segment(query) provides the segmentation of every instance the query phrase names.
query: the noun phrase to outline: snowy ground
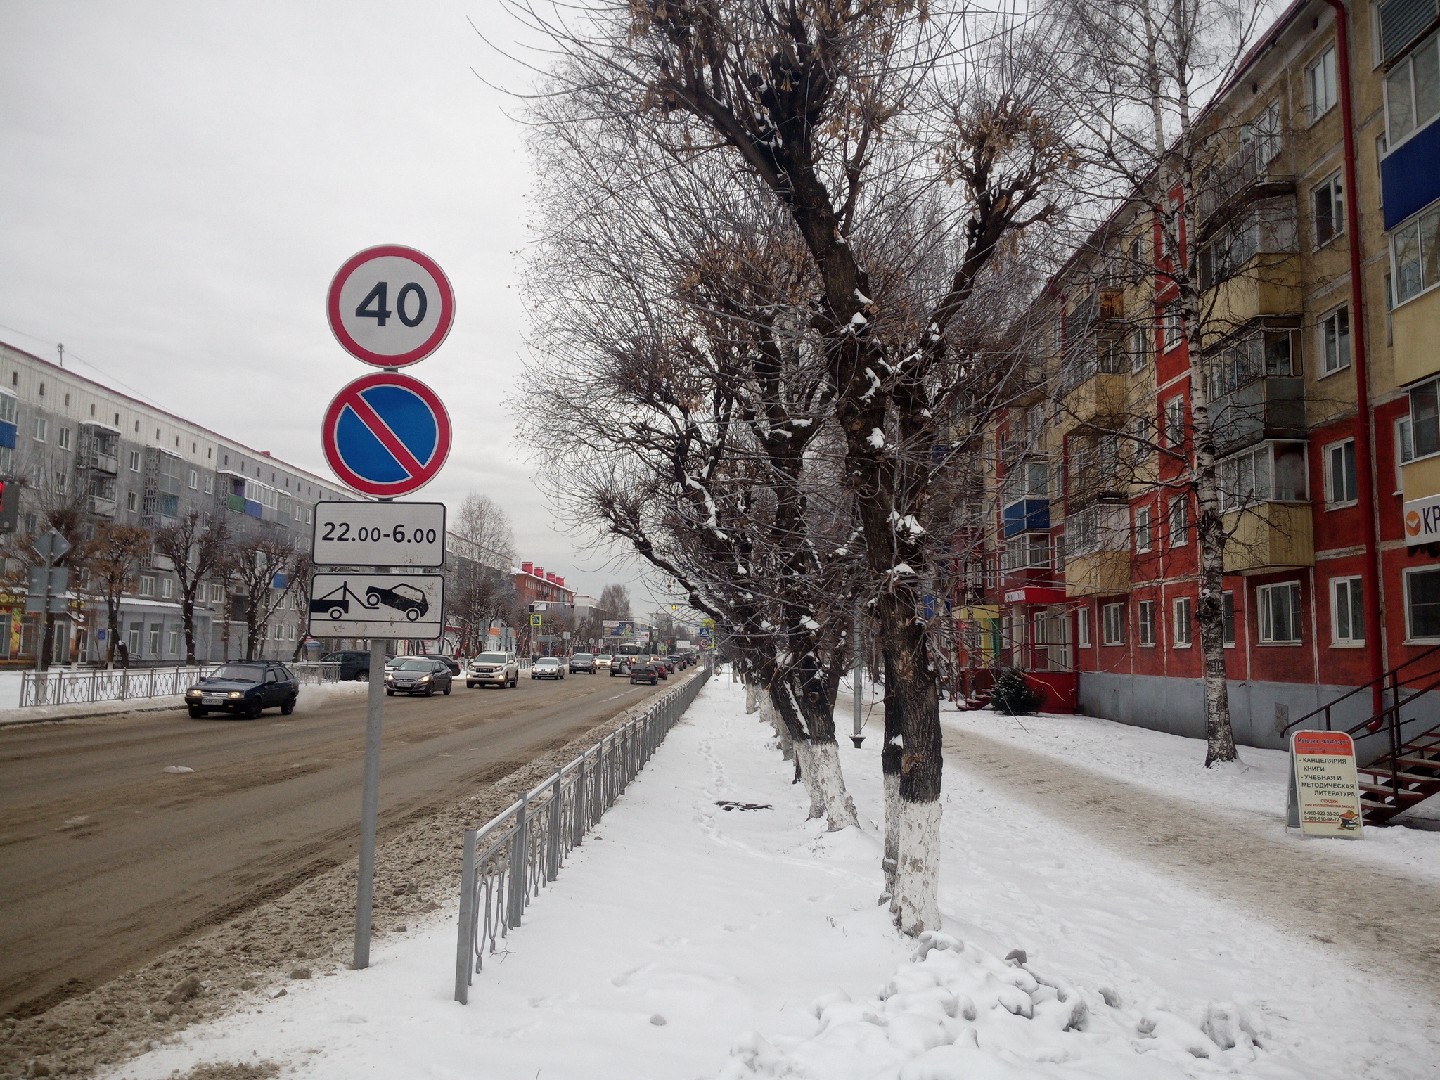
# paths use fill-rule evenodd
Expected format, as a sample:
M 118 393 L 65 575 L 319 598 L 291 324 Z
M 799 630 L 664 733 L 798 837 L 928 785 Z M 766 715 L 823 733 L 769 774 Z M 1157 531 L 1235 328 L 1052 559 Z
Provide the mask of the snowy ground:
M 842 753 L 863 826 L 832 836 L 804 818 L 805 800 L 737 688 L 722 676 L 710 684 L 654 758 L 475 978 L 468 1007 L 452 1002 L 455 938 L 453 914 L 378 942 L 369 971 L 328 971 L 148 1052 L 112 1077 L 476 1078 L 567 1080 L 784 1077 L 822 1080 L 1149 1080 L 1225 1076 L 1276 1080 L 1419 1080 L 1436 1077 L 1440 1046 L 1432 982 L 1403 991 L 1392 953 L 1327 944 L 1305 924 L 1305 897 L 1325 892 L 1327 875 L 1382 873 L 1436 909 L 1440 832 L 1367 829 L 1361 841 L 1305 840 L 1284 831 L 1284 754 L 1245 749 L 1245 767 L 1205 772 L 1198 743 L 1087 718 L 948 716 L 942 900 L 944 932 L 917 944 L 895 936 L 877 905 L 880 802 L 877 720 L 869 723 L 865 748 Z M 1153 847 L 1119 844 L 1125 826 L 1100 827 L 1076 802 L 1073 813 L 1037 810 L 1036 788 L 1089 792 L 1138 784 L 1177 822 L 1202 815 L 1231 838 L 1227 863 L 1208 890 L 1164 857 L 1192 842 L 1187 834 Z M 1268 906 L 1224 899 L 1264 841 L 1320 870 Z M 961 751 L 989 755 L 985 768 L 965 764 Z M 764 810 L 725 810 L 723 800 L 765 805 Z

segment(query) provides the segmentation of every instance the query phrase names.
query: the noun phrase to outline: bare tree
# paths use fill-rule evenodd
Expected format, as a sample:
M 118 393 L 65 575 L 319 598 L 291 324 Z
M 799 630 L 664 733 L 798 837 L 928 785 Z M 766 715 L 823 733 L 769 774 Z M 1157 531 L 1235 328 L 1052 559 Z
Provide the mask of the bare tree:
M 113 665 L 120 638 L 119 613 L 122 598 L 136 590 L 139 573 L 152 548 L 152 534 L 142 527 L 105 522 L 97 529 L 94 539 L 89 542 L 88 576 L 105 606 L 107 628 L 105 658 L 107 666 Z
M 911 935 L 940 925 L 937 895 L 941 773 L 938 685 L 927 624 L 918 618 L 932 581 L 930 516 L 933 474 L 946 462 L 949 418 L 963 389 L 967 409 L 985 408 L 992 376 L 956 336 L 976 325 L 966 318 L 1005 239 L 1053 212 L 1049 181 L 1071 160 L 1034 81 L 1007 39 L 988 70 L 960 67 L 961 17 L 949 9 L 880 0 L 857 4 L 835 0 L 740 0 L 722 6 L 688 0 L 650 0 L 593 11 L 584 39 L 526 9 L 566 54 L 559 74 L 575 92 L 611 89 L 600 105 L 616 116 L 639 105 L 655 120 L 650 133 L 677 158 L 713 150 L 739 189 L 764 193 L 790 220 L 817 283 L 810 310 L 843 438 L 845 470 L 873 590 L 869 603 L 885 660 L 886 895 L 898 927 Z
M 226 513 L 205 514 L 193 509 L 172 524 L 162 527 L 155 532 L 154 549 L 170 560 L 179 583 L 181 609 L 187 664 L 196 664 L 195 633 L 195 607 L 200 587 L 219 572 L 228 558 L 232 538 Z
M 260 530 L 236 544 L 237 554 L 233 562 L 233 575 L 242 593 L 246 628 L 246 660 L 256 659 L 263 650 L 271 620 L 284 604 L 301 576 L 301 564 L 308 559 L 308 554 L 294 547 L 284 530 L 270 528 Z
M 628 590 L 623 585 L 613 583 L 605 585 L 598 600 L 598 609 L 603 619 L 610 620 L 628 620 L 631 616 L 631 608 Z
M 1265 8 L 1230 0 L 1116 0 L 1079 4 L 1063 0 L 1055 6 L 1056 47 L 1067 59 L 1052 70 L 1069 84 L 1063 99 L 1084 135 L 1089 171 L 1113 207 L 1123 207 L 1119 222 L 1140 225 L 1143 243 L 1110 254 L 1110 263 L 1153 286 L 1145 324 L 1162 326 L 1162 344 L 1183 341 L 1188 354 L 1188 415 L 1157 416 L 1149 431 L 1117 433 L 1136 446 L 1152 438 L 1161 460 L 1156 480 L 1196 504 L 1193 527 L 1199 553 L 1198 600 L 1194 616 L 1203 658 L 1207 766 L 1237 759 L 1228 695 L 1224 641 L 1223 575 L 1227 549 L 1237 531 L 1225 523 L 1225 509 L 1255 493 L 1235 491 L 1222 475 L 1220 453 L 1227 421 L 1215 410 L 1238 407 L 1224 399 L 1235 372 L 1251 359 L 1239 354 L 1266 340 L 1228 310 L 1215 286 L 1235 276 L 1265 277 L 1293 250 L 1296 227 L 1293 200 L 1253 206 L 1223 231 L 1239 242 L 1212 244 L 1217 232 L 1205 226 L 1211 210 L 1226 202 L 1280 150 L 1280 111 L 1234 123 L 1200 109 L 1206 99 L 1227 86 L 1244 61 Z M 1261 378 L 1267 361 L 1262 354 L 1257 361 Z

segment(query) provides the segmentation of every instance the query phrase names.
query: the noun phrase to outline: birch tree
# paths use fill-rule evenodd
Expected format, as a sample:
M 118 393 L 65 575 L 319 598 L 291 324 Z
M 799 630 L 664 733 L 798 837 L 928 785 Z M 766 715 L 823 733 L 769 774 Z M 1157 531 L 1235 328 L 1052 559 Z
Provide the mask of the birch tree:
M 1254 36 L 1262 9 L 1230 0 L 1111 0 L 1082 4 L 1062 0 L 1052 8 L 1056 44 L 1068 60 L 1055 68 L 1070 89 L 1060 95 L 1086 135 L 1087 165 L 1110 196 L 1109 205 L 1132 199 L 1150 223 L 1154 239 L 1130 256 L 1131 270 L 1154 281 L 1155 320 L 1167 322 L 1182 337 L 1189 355 L 1189 421 L 1180 439 L 1161 437 L 1158 448 L 1179 465 L 1171 486 L 1193 493 L 1200 572 L 1195 618 L 1202 653 L 1206 732 L 1206 767 L 1237 759 L 1228 695 L 1224 641 L 1223 578 L 1226 547 L 1234 530 L 1225 527 L 1212 395 L 1203 353 L 1237 328 L 1216 304 L 1211 281 L 1202 280 L 1199 207 L 1223 194 L 1225 162 L 1236 151 L 1240 133 L 1215 120 L 1205 123 L 1200 107 L 1236 73 Z M 1263 275 L 1276 262 L 1261 253 L 1245 272 Z M 1214 267 L 1222 277 L 1241 271 L 1235 267 Z M 1259 132 L 1261 138 L 1278 138 L 1279 130 Z

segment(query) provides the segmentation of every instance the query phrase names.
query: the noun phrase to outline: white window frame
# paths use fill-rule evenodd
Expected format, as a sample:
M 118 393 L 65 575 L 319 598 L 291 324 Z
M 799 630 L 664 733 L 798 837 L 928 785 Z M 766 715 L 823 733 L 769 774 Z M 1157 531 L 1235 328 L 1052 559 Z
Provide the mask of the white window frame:
M 1311 206 L 1315 249 L 1319 250 L 1345 235 L 1345 195 L 1341 173 L 1337 170 L 1311 190 Z M 1328 205 L 1328 218 L 1322 211 L 1320 204 L 1322 196 Z
M 1356 443 L 1353 437 L 1325 445 L 1323 449 L 1324 489 L 1327 510 L 1354 506 L 1358 499 L 1358 475 L 1356 463 Z M 1349 450 L 1348 478 L 1345 462 L 1347 446 Z M 1340 472 L 1336 473 L 1337 455 L 1339 456 Z
M 137 595 L 141 597 L 154 597 L 156 593 L 156 578 L 152 575 L 147 574 L 140 576 L 137 590 Z
M 1330 580 L 1330 616 L 1332 636 L 1331 646 L 1337 648 L 1356 648 L 1364 646 L 1363 588 L 1361 575 L 1335 577 Z
M 1307 103 L 1312 124 L 1330 112 L 1338 102 L 1338 57 L 1336 45 L 1333 41 L 1305 68 Z
M 1429 248 L 1440 247 L 1440 206 L 1431 205 L 1397 225 L 1390 233 L 1388 239 L 1388 253 L 1391 266 L 1391 287 L 1387 297 L 1391 309 L 1410 302 L 1440 286 L 1440 274 L 1427 278 L 1427 270 L 1433 268 L 1436 261 Z M 1401 262 L 1402 244 L 1413 243 L 1413 258 Z M 1413 274 L 1408 275 L 1401 270 L 1414 266 Z
M 1419 575 L 1433 574 L 1440 575 L 1440 567 L 1432 566 L 1410 568 L 1404 569 L 1404 581 L 1406 642 L 1440 642 L 1440 620 L 1437 620 L 1436 632 L 1429 635 L 1417 635 L 1415 631 L 1414 608 L 1412 596 L 1412 579 Z
M 1163 431 L 1162 436 L 1164 444 L 1168 449 L 1184 446 L 1185 406 L 1183 395 L 1178 394 L 1165 401 L 1163 408 Z
M 71 428 L 67 427 L 60 427 L 57 431 L 57 440 L 56 444 L 58 448 L 69 451 L 72 447 Z
M 1188 510 L 1188 497 L 1182 493 L 1170 499 L 1167 509 L 1168 546 L 1172 548 L 1188 546 L 1189 519 Z
M 130 450 L 128 463 L 130 472 L 140 473 L 141 469 L 141 453 L 137 450 Z
M 35 417 L 34 432 L 34 441 L 43 443 L 47 441 L 48 435 L 48 418 L 43 415 L 38 415 Z
M 1403 144 L 1436 120 L 1440 113 L 1427 114 L 1423 117 L 1419 116 L 1414 91 L 1414 60 L 1428 50 L 1440 50 L 1440 34 L 1434 33 L 1411 49 L 1405 57 L 1399 60 L 1385 76 L 1383 88 L 1387 139 L 1392 149 Z M 1410 115 L 1410 124 L 1397 138 L 1394 134 L 1395 128 L 1392 90 L 1399 86 L 1400 76 L 1404 76 L 1404 90 Z
M 1411 386 L 1408 391 L 1409 409 L 1410 461 L 1440 453 L 1440 379 L 1431 378 Z M 1417 415 L 1417 396 L 1424 412 Z
M 1259 630 L 1259 643 L 1266 645 L 1303 645 L 1303 614 L 1301 590 L 1299 581 L 1289 581 L 1257 586 L 1256 591 L 1257 623 Z M 1271 605 L 1271 595 L 1278 596 L 1282 593 L 1293 598 L 1290 612 L 1293 631 L 1296 637 L 1277 638 Z
M 1136 507 L 1134 511 L 1134 521 L 1133 525 L 1135 549 L 1136 553 L 1149 553 L 1153 547 L 1153 534 L 1151 518 L 1151 508 L 1147 505 Z
M 1178 302 L 1173 301 L 1165 306 L 1162 316 L 1162 351 L 1168 352 L 1176 348 L 1184 339 L 1183 327 Z
M 1396 418 L 1393 425 L 1393 441 L 1395 472 L 1395 495 L 1403 495 L 1403 466 L 1415 459 L 1411 432 L 1412 418 L 1407 414 Z
M 1090 620 L 1090 608 L 1088 606 L 1077 609 L 1077 648 L 1092 648 Z
M 1190 648 L 1193 643 L 1194 628 L 1193 617 L 1193 605 L 1190 596 L 1173 598 L 1172 607 L 1172 644 L 1174 648 Z
M 1155 600 L 1137 600 L 1136 605 L 1137 627 L 1137 647 L 1152 648 L 1156 646 Z
M 1116 646 L 1125 644 L 1125 607 L 1123 603 L 1116 602 L 1103 605 L 1101 610 L 1102 616 L 1102 645 Z
M 1351 329 L 1348 306 L 1341 305 L 1324 314 L 1317 322 L 1318 346 L 1318 378 L 1322 379 L 1350 368 L 1352 362 Z

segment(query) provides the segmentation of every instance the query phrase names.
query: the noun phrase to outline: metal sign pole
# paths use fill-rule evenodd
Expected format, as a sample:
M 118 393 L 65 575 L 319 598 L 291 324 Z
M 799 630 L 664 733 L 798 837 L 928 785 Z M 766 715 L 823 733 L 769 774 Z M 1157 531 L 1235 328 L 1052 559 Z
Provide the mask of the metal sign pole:
M 370 940 L 372 928 L 373 884 L 377 831 L 379 771 L 384 695 L 384 669 L 389 640 L 371 638 L 370 649 L 366 735 L 358 872 L 356 923 L 353 969 L 368 968 Z

